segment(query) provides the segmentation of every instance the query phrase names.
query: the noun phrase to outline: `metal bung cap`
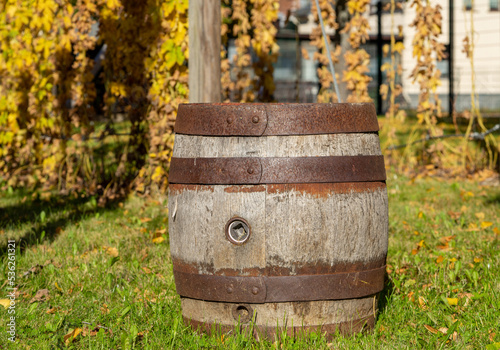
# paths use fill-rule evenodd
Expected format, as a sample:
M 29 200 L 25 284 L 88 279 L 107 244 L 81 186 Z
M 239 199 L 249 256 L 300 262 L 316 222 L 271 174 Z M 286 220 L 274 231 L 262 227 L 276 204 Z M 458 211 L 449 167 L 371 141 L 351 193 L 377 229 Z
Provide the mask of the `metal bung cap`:
M 234 217 L 227 222 L 225 226 L 225 234 L 227 239 L 233 244 L 238 245 L 242 245 L 246 243 L 249 239 L 251 234 L 251 230 L 250 226 L 246 220 L 240 217 Z

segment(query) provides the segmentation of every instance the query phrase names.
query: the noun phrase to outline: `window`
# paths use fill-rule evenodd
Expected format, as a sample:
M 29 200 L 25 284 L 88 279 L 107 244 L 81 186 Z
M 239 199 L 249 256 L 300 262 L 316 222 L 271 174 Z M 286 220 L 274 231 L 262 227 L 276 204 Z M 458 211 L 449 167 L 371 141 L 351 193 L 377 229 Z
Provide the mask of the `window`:
M 465 10 L 471 10 L 472 8 L 472 0 L 464 0 L 464 2 L 463 2 Z
M 499 0 L 490 0 L 490 11 L 498 11 L 499 9 Z

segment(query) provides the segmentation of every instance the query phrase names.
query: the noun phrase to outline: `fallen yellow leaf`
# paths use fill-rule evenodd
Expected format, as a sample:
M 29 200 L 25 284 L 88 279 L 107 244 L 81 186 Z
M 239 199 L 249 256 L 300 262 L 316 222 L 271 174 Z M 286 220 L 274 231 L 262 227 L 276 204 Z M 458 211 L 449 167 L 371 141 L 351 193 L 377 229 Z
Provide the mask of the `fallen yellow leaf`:
M 493 231 L 496 235 L 500 235 L 500 228 L 499 230 L 496 226 L 494 229 L 493 227 Z
M 118 257 L 119 253 L 117 249 L 118 248 L 112 247 L 103 247 L 108 255 L 109 255 L 113 257 Z
M 452 306 L 456 306 L 458 303 L 458 298 L 446 298 L 448 302 L 448 304 Z
M 482 229 L 489 227 L 493 225 L 493 223 L 488 221 L 482 221 L 480 225 Z
M 418 214 L 418 218 L 423 218 L 423 212 L 420 211 Z
M 426 325 L 423 326 L 430 332 L 434 334 L 437 334 L 439 331 L 436 329 L 430 326 Z
M 483 258 L 474 257 L 476 258 L 473 259 L 475 263 L 479 263 L 479 262 L 483 261 Z
M 426 300 L 421 296 L 419 296 L 418 300 L 420 308 L 424 309 L 423 310 L 427 309 Z
M 55 282 L 55 285 L 57 289 L 61 292 L 62 292 L 62 288 L 59 286 L 57 282 Z
M 446 236 L 439 238 L 440 242 L 445 243 L 449 242 L 455 238 L 457 236 L 455 235 L 449 235 L 451 236 Z
M 445 245 L 440 245 L 436 247 L 438 249 L 442 251 L 450 251 L 454 248 L 452 247 L 450 247 L 448 243 L 443 244 Z
M 473 294 L 469 293 L 462 293 L 458 294 L 459 299 L 460 298 L 464 298 L 466 299 L 464 304 L 463 307 L 466 307 L 469 303 L 469 302 L 473 296 Z
M 468 228 L 466 231 L 471 232 L 478 231 L 480 230 L 475 223 L 469 223 Z
M 47 310 L 46 313 L 49 314 L 54 314 L 58 309 L 57 307 L 53 307 L 53 308 Z
M 4 306 L 5 310 L 6 309 L 10 306 L 10 301 L 11 303 L 10 299 L 0 299 L 0 305 Z
M 153 241 L 153 243 L 158 244 L 162 243 L 164 240 L 164 238 L 160 236 L 160 237 L 155 238 L 151 241 Z
M 442 262 L 444 259 L 445 258 L 441 255 L 436 259 L 436 263 L 438 263 L 438 264 Z
M 441 327 L 437 330 L 440 332 L 444 334 L 446 334 L 448 332 L 448 328 L 444 327 Z
M 64 341 L 67 347 L 82 331 L 82 329 L 80 328 L 76 328 L 64 336 Z
M 483 220 L 485 218 L 485 214 L 482 212 L 477 212 L 479 213 L 475 213 L 475 215 L 478 219 Z
M 110 311 L 107 305 L 107 304 L 104 303 L 102 307 L 100 309 L 101 313 L 104 314 L 104 315 L 109 313 Z

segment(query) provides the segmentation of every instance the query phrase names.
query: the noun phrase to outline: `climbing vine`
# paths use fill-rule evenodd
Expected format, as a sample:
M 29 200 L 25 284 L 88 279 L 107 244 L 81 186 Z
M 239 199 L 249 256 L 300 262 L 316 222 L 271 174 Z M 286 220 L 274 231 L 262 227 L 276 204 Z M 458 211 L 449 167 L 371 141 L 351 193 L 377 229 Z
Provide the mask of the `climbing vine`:
M 253 63 L 254 73 L 253 86 L 254 92 L 257 96 L 259 101 L 268 102 L 272 101 L 275 88 L 273 74 L 274 70 L 273 65 L 277 60 L 278 57 L 279 47 L 276 42 L 276 38 L 277 30 L 274 23 L 278 18 L 278 3 L 273 0 L 251 0 L 253 7 L 251 11 L 251 23 L 253 30 L 253 35 L 251 40 L 251 44 L 254 52 L 257 57 L 257 61 Z
M 249 11 L 248 6 L 249 0 L 232 0 L 232 13 L 231 17 L 232 23 L 232 33 L 236 50 L 236 54 L 232 58 L 232 74 L 234 78 L 233 82 L 230 87 L 232 91 L 231 99 L 238 102 L 251 102 L 255 100 L 255 92 L 250 88 L 252 81 L 249 72 L 249 67 L 251 67 L 251 57 L 250 53 L 251 39 L 250 33 L 251 27 Z
M 474 29 L 474 11 L 466 11 L 470 12 L 469 23 L 466 21 L 466 28 L 467 34 L 463 41 L 463 51 L 469 60 L 471 71 L 471 108 L 470 113 L 467 113 L 469 120 L 463 141 L 461 147 L 463 151 L 462 154 L 462 163 L 465 170 L 475 170 L 473 169 L 467 169 L 467 164 L 475 165 L 471 158 L 470 149 L 468 140 L 471 135 L 473 127 L 476 121 L 479 127 L 479 132 L 486 132 L 487 130 L 482 116 L 480 112 L 476 94 L 476 83 L 474 61 L 474 50 L 475 46 Z M 492 169 L 497 161 L 498 154 L 500 150 L 498 146 L 498 142 L 492 134 L 487 134 L 484 139 L 487 156 L 486 166 Z M 471 0 L 471 6 L 474 10 L 475 1 Z
M 346 102 L 370 102 L 372 101 L 368 94 L 368 85 L 372 78 L 368 77 L 370 56 L 365 50 L 359 47 L 364 44 L 368 38 L 368 30 L 370 29 L 367 17 L 364 15 L 369 7 L 371 1 L 367 0 L 349 0 L 347 4 L 348 10 L 351 17 L 342 32 L 349 33 L 349 40 L 350 50 L 343 55 L 347 66 L 347 70 L 343 72 L 343 81 L 347 83 L 347 88 L 350 92 Z
M 58 92 L 57 96 L 65 124 L 64 136 L 71 137 L 71 143 L 65 143 L 56 139 L 55 142 L 60 142 L 66 146 L 66 153 L 63 165 L 59 170 L 64 176 L 59 183 L 60 188 L 66 191 L 85 188 L 92 193 L 96 191 L 100 181 L 97 166 L 87 141 L 94 129 L 90 123 L 95 116 L 94 103 L 97 94 L 92 73 L 94 66 L 94 61 L 88 56 L 88 52 L 96 48 L 96 38 L 91 35 L 92 26 L 98 13 L 96 1 L 88 1 L 78 0 L 75 5 L 75 9 L 68 9 L 74 15 L 70 17 L 75 29 L 71 32 L 71 42 L 64 40 L 64 50 L 60 55 L 56 55 L 56 62 L 62 62 L 57 84 Z M 67 103 L 71 103 L 71 108 L 64 108 Z
M 318 24 L 312 31 L 310 36 L 311 40 L 311 44 L 317 47 L 318 51 L 314 53 L 313 59 L 317 61 L 320 65 L 317 72 L 321 87 L 318 95 L 317 102 L 322 103 L 336 101 L 336 94 L 332 93 L 333 79 L 332 75 L 328 69 L 328 58 L 325 43 L 319 23 L 319 19 L 318 15 L 321 14 L 325 25 L 336 30 L 338 27 L 336 20 L 336 13 L 330 1 L 326 0 L 319 0 L 320 11 L 316 8 L 314 0 L 312 3 L 312 10 L 315 20 Z M 338 62 L 338 57 L 340 56 L 341 50 L 340 46 L 337 46 L 334 52 L 332 52 L 331 57 L 334 63 Z M 305 59 L 309 59 L 307 53 L 303 50 L 303 55 Z M 331 41 L 328 35 L 326 39 L 330 46 Z
M 415 34 L 412 42 L 413 46 L 413 56 L 416 60 L 416 64 L 412 71 L 411 76 L 413 83 L 417 83 L 420 90 L 418 107 L 417 108 L 417 117 L 418 123 L 424 126 L 426 131 L 430 137 L 434 137 L 443 135 L 443 131 L 438 125 L 438 118 L 441 117 L 441 101 L 437 93 L 437 89 L 441 84 L 440 75 L 442 74 L 436 66 L 436 61 L 444 59 L 444 45 L 439 40 L 442 30 L 442 18 L 440 5 L 432 6 L 429 0 L 413 0 L 411 6 L 415 8 L 416 14 L 411 26 L 415 28 Z M 424 163 L 428 162 L 438 166 L 444 158 L 445 147 L 450 151 L 454 151 L 444 141 L 438 140 L 428 147 L 421 157 L 428 157 L 427 160 L 422 159 Z
M 172 130 L 178 104 L 187 100 L 187 16 L 188 0 L 139 2 L 128 0 L 76 0 L 72 6 L 69 2 L 48 0 L 10 0 L 0 3 L 0 19 L 4 25 L 0 29 L 0 157 L 0 175 L 11 186 L 42 186 L 47 189 L 58 189 L 63 192 L 78 191 L 98 193 L 108 200 L 126 193 L 133 179 L 137 190 L 155 184 L 164 189 L 166 185 L 166 172 L 173 143 Z M 96 115 L 94 110 L 97 94 L 95 81 L 101 79 L 104 84 L 104 103 L 102 108 L 106 122 L 104 130 L 94 130 Z M 101 50 L 106 53 L 100 73 L 89 53 Z M 127 132 L 118 138 L 115 128 L 121 124 Z M 108 154 L 100 151 L 107 148 Z
M 14 186 L 31 186 L 42 185 L 46 188 L 53 187 L 58 181 L 60 174 L 64 173 L 64 163 L 68 123 L 64 98 L 71 86 L 62 83 L 69 69 L 69 55 L 71 44 L 71 33 L 75 31 L 72 21 L 73 9 L 71 5 L 49 0 L 32 1 L 28 0 L 8 0 L 0 4 L 0 20 L 3 25 L 0 29 L 0 80 L 0 175 L 8 180 L 8 184 Z M 57 84 L 62 92 L 56 97 Z
M 405 119 L 406 115 L 404 111 L 399 109 L 399 103 L 396 102 L 396 98 L 402 94 L 402 85 L 396 82 L 396 76 L 401 76 L 402 72 L 402 68 L 401 64 L 396 62 L 396 54 L 402 55 L 404 49 L 404 45 L 402 41 L 396 41 L 394 18 L 397 7 L 401 7 L 401 3 L 391 0 L 390 7 L 391 26 L 390 33 L 390 45 L 384 45 L 383 50 L 384 57 L 390 56 L 390 62 L 382 65 L 381 70 L 386 72 L 387 82 L 380 87 L 380 92 L 382 96 L 383 100 L 388 100 L 389 104 L 385 116 L 385 121 L 382 133 L 385 137 L 385 144 L 382 145 L 384 149 L 395 145 L 396 141 L 396 131 L 401 129 Z M 396 157 L 396 152 L 392 152 L 391 154 L 393 161 Z M 400 25 L 399 30 L 400 37 L 402 35 L 402 28 Z
M 221 21 L 222 19 L 221 28 L 221 86 L 222 102 L 229 102 L 230 100 L 231 91 L 234 87 L 234 84 L 231 80 L 231 72 L 230 61 L 228 56 L 229 30 L 229 25 L 231 22 L 232 13 L 232 9 L 230 5 L 230 0 L 221 0 Z
M 186 63 L 188 56 L 188 17 L 187 13 L 188 7 L 188 0 L 179 0 L 177 1 L 162 2 L 158 12 L 154 12 L 154 21 L 158 27 L 157 37 L 152 42 L 151 50 L 145 60 L 145 66 L 150 86 L 147 94 L 150 104 L 149 111 L 146 116 L 146 121 L 149 126 L 148 131 L 149 148 L 147 161 L 144 167 L 140 170 L 138 180 L 136 180 L 137 189 L 142 192 L 153 184 L 159 191 L 164 191 L 168 185 L 167 172 L 172 154 L 174 140 L 173 133 L 173 128 L 179 104 L 188 102 L 188 71 Z

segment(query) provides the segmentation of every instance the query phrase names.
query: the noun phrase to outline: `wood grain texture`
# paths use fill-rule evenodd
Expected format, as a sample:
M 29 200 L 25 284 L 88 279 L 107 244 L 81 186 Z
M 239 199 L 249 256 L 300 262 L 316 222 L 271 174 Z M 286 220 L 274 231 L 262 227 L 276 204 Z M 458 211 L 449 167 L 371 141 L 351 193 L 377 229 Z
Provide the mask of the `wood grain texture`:
M 369 155 L 381 155 L 381 152 L 378 135 L 371 133 L 355 133 L 351 134 L 338 134 L 291 136 L 245 137 L 217 137 L 195 136 L 176 134 L 173 157 L 187 158 L 204 157 L 296 157 L 319 156 L 346 156 Z
M 374 296 L 364 298 L 344 300 L 330 301 L 289 302 L 279 303 L 248 304 L 254 313 L 254 324 L 257 326 L 274 326 L 287 327 L 304 325 L 311 326 L 315 325 L 334 324 L 347 322 L 374 315 Z M 181 304 L 183 312 L 183 316 L 201 322 L 212 323 L 216 322 L 222 325 L 236 326 L 237 322 L 234 317 L 232 309 L 239 304 L 229 303 L 210 302 L 186 298 L 181 298 Z
M 220 57 L 221 37 L 220 33 L 221 13 L 221 5 L 220 0 L 189 0 L 189 9 L 188 13 L 189 27 L 189 98 L 190 103 L 215 102 L 221 102 L 221 82 Z
M 292 275 L 305 266 L 351 264 L 363 262 L 367 263 L 382 259 L 386 256 L 388 240 L 388 205 L 385 185 L 375 186 L 366 185 L 366 191 L 347 190 L 337 191 L 335 187 L 324 189 L 320 195 L 306 189 L 315 184 L 305 184 L 299 186 L 289 186 L 284 190 L 277 190 L 275 185 L 239 186 L 181 186 L 182 190 L 175 190 L 178 185 L 172 185 L 169 197 L 169 233 L 172 258 L 197 267 L 199 273 L 224 275 L 227 268 L 239 271 L 243 276 L 251 270 L 278 267 Z M 235 216 L 241 216 L 249 222 L 252 232 L 249 241 L 241 246 L 233 245 L 225 238 L 224 227 L 227 221 Z
M 265 252 L 265 235 L 261 234 L 254 235 L 254 232 L 264 232 L 265 221 L 262 220 L 265 212 L 265 192 L 241 193 L 235 193 L 229 198 L 224 190 L 223 186 L 204 186 L 205 190 L 197 188 L 193 191 L 185 191 L 175 194 L 171 192 L 169 201 L 170 205 L 177 202 L 177 210 L 175 218 L 170 218 L 169 232 L 171 249 L 171 253 L 184 262 L 195 263 L 218 270 L 230 267 L 241 271 L 250 266 L 264 269 L 266 265 Z M 252 235 L 249 241 L 243 246 L 237 246 L 230 243 L 225 236 L 224 228 L 228 220 L 235 216 L 243 217 L 251 222 Z

